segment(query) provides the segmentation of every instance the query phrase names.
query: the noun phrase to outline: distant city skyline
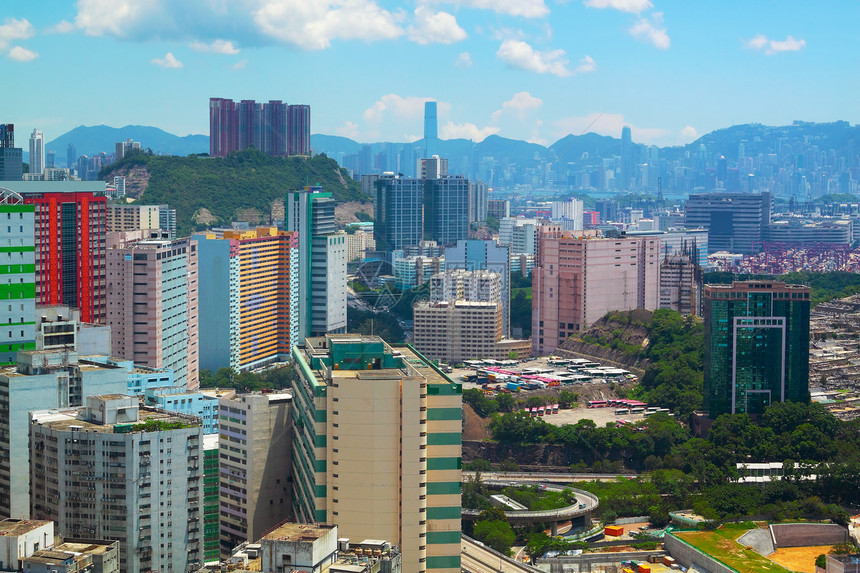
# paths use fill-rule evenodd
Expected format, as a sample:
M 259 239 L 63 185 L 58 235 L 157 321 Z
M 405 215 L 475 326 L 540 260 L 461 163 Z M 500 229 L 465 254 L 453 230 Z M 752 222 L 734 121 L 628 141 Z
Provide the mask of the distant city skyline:
M 31 2 L 10 0 L 0 27 L 0 58 L 16 85 L 4 97 L 4 122 L 16 124 L 21 135 L 40 129 L 48 142 L 79 125 L 153 125 L 175 134 L 208 134 L 207 104 L 210 96 L 310 104 L 314 109 L 313 133 L 347 136 L 360 142 L 420 140 L 425 101 L 436 100 L 440 138 L 483 139 L 490 134 L 548 144 L 570 133 L 593 132 L 620 137 L 622 126 L 630 125 L 633 142 L 664 146 L 687 143 L 712 130 L 743 123 L 786 125 L 795 120 L 860 122 L 854 94 L 860 91 L 857 69 L 860 46 L 852 25 L 860 14 L 860 4 L 844 0 L 821 5 L 802 1 L 744 3 L 736 0 L 709 5 L 657 0 L 578 0 L 573 2 L 452 0 L 403 4 L 381 0 L 331 1 L 297 11 L 294 0 L 244 0 L 218 6 L 199 0 L 180 3 L 88 0 Z

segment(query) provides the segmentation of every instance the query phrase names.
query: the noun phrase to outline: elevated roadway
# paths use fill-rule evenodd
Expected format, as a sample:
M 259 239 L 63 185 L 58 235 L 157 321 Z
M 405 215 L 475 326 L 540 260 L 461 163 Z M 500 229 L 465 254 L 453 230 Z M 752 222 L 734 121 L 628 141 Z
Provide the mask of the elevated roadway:
M 581 518 L 584 524 L 590 525 L 591 515 L 599 505 L 599 500 L 595 495 L 585 491 L 552 483 L 544 483 L 539 482 L 527 484 L 537 486 L 546 491 L 562 492 L 569 489 L 575 494 L 576 500 L 572 505 L 562 508 L 551 510 L 502 510 L 510 524 L 543 523 L 550 523 L 552 535 L 558 535 L 558 523 Z M 523 486 L 523 481 L 515 479 L 484 479 L 483 483 L 489 487 L 498 488 Z M 462 513 L 463 519 L 476 520 L 482 510 L 463 508 Z

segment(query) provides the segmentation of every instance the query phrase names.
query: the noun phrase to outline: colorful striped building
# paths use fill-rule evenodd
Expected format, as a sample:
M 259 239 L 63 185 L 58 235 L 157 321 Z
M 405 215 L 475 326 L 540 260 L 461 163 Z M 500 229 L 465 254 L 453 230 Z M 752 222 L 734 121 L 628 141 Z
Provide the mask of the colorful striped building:
M 289 347 L 297 341 L 299 324 L 298 267 L 298 235 L 271 227 L 261 227 L 251 231 L 231 230 L 193 236 L 197 242 L 200 277 L 200 357 L 201 368 L 215 371 L 226 366 L 238 371 L 247 371 L 273 362 L 289 360 Z

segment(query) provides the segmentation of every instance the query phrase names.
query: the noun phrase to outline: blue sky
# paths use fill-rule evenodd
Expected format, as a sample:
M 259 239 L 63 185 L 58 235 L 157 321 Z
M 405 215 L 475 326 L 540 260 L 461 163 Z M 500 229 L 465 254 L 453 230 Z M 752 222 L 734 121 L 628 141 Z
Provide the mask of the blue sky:
M 591 131 L 620 137 L 621 125 L 632 125 L 634 141 L 658 145 L 684 144 L 709 131 L 739 123 L 787 124 L 794 120 L 860 122 L 860 1 L 758 0 L 685 1 L 637 0 L 421 0 L 400 3 L 378 0 L 3 0 L 0 18 L 0 72 L 7 81 L 0 100 L 1 122 L 15 123 L 21 147 L 34 127 L 43 130 L 48 141 L 79 125 L 153 125 L 179 135 L 208 132 L 208 97 L 283 101 L 312 105 L 312 132 L 349 136 L 360 141 L 410 141 L 421 137 L 424 100 L 439 101 L 439 133 L 442 138 L 464 137 L 479 140 L 491 134 L 549 144 L 567 134 Z

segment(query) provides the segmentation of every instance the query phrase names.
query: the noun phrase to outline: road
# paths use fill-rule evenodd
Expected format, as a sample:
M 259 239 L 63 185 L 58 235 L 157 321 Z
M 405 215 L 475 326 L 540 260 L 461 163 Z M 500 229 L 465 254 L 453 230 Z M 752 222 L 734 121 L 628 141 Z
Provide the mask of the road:
M 526 472 L 480 472 L 482 480 L 504 480 L 526 482 L 544 482 L 567 483 L 578 481 L 616 481 L 619 477 L 631 479 L 638 477 L 638 474 L 619 474 L 615 473 L 609 474 L 585 473 L 548 473 Z M 475 472 L 463 471 L 462 476 L 463 481 L 475 478 Z
M 533 573 L 539 570 L 525 564 L 518 563 L 510 559 L 505 558 L 490 549 L 480 545 L 463 535 L 461 543 L 461 570 L 470 573 Z

